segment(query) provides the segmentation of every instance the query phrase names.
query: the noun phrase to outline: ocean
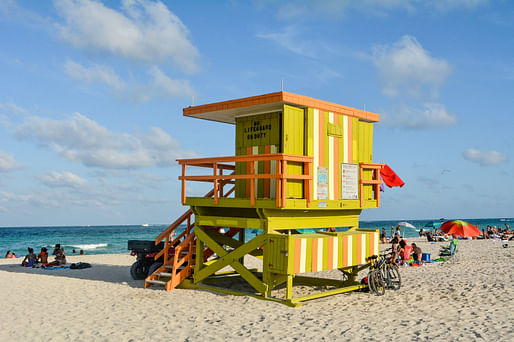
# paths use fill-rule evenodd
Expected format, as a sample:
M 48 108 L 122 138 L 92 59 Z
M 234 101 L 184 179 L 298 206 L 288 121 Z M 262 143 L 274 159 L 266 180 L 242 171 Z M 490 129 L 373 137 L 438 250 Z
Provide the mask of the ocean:
M 8 250 L 15 252 L 18 257 L 26 256 L 28 247 L 32 247 L 38 254 L 41 247 L 46 247 L 51 252 L 56 243 L 60 243 L 65 250 L 67 255 L 74 255 L 73 249 L 77 255 L 81 249 L 87 254 L 111 254 L 128 253 L 127 240 L 152 240 L 162 232 L 167 226 L 166 224 L 158 224 L 148 225 L 103 226 L 69 226 L 47 227 L 0 227 L 0 257 L 4 257 Z M 482 219 L 463 219 L 471 224 L 478 225 L 480 230 L 488 225 L 497 226 L 504 228 L 506 223 L 514 229 L 514 218 L 486 218 Z M 424 226 L 429 222 L 440 220 L 427 220 L 402 220 L 410 223 L 416 227 L 415 229 L 402 227 L 402 231 L 405 237 L 418 237 L 420 228 L 426 231 L 431 229 Z M 388 220 L 386 221 L 360 221 L 360 227 L 380 229 L 384 227 L 389 236 L 391 226 L 395 226 L 400 220 Z M 250 229 L 246 239 L 250 239 L 259 232 Z

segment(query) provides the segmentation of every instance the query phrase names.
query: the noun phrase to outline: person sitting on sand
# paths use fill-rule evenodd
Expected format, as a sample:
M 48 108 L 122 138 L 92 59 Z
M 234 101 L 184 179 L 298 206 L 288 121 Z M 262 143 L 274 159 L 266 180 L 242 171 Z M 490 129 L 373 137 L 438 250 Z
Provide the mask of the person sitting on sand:
M 53 253 L 52 251 L 52 255 L 56 255 L 60 252 L 61 248 L 60 244 L 56 244 Z
M 23 260 L 21 265 L 25 267 L 32 267 L 36 264 L 37 260 L 37 256 L 34 253 L 34 249 L 29 247 L 28 249 L 28 253 Z
M 11 252 L 12 251 L 8 250 L 5 256 L 5 258 L 11 258 Z
M 16 254 L 14 253 L 16 252 L 12 252 L 11 257 L 12 258 L 17 258 Z
M 56 266 L 65 265 L 66 263 L 66 258 L 65 254 L 64 249 L 60 248 L 60 245 L 59 244 L 55 246 L 56 248 L 53 253 L 55 256 L 55 261 L 52 262 L 47 265 L 49 266 Z M 57 248 L 57 246 L 59 246 L 59 248 Z
M 41 251 L 38 255 L 38 260 L 36 260 L 44 266 L 48 265 L 48 255 L 47 248 L 43 247 L 42 246 Z
M 413 253 L 412 256 L 415 262 L 421 262 L 422 255 L 422 251 L 420 247 L 419 247 L 414 243 L 411 244 Z

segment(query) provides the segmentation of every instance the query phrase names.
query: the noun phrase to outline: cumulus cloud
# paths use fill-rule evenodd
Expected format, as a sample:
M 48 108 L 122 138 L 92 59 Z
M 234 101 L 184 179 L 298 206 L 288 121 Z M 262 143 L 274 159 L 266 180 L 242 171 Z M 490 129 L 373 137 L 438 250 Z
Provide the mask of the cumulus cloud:
M 59 172 L 55 171 L 51 171 L 46 174 L 39 177 L 40 182 L 50 187 L 78 188 L 83 187 L 87 182 L 86 180 L 71 172 L 67 171 Z
M 155 66 L 152 66 L 149 71 L 151 78 L 151 84 L 154 91 L 147 95 L 152 97 L 152 94 L 157 94 L 156 95 L 164 98 L 181 97 L 191 96 L 194 95 L 194 91 L 191 87 L 188 81 L 184 80 L 176 80 L 172 79 L 168 76 L 159 68 Z
M 162 167 L 175 165 L 175 159 L 186 156 L 193 156 L 194 154 L 183 151 L 179 143 L 160 128 L 151 127 L 148 135 L 137 135 L 113 132 L 107 129 L 96 122 L 79 113 L 74 113 L 71 118 L 62 121 L 38 117 L 32 117 L 16 129 L 16 135 L 19 139 L 33 141 L 56 152 L 64 159 L 68 161 L 81 163 L 90 167 L 98 167 L 112 169 L 131 169 L 157 166 Z
M 357 1 L 349 0 L 327 0 L 321 1 L 301 0 L 297 0 L 292 2 L 288 2 L 279 7 L 277 13 L 277 17 L 282 20 L 297 20 L 298 18 L 327 17 L 340 17 L 344 15 L 349 15 L 349 11 L 358 11 L 373 16 L 385 16 L 394 11 L 403 11 L 412 14 L 418 11 L 434 10 L 437 12 L 446 12 L 460 10 L 471 10 L 487 4 L 490 0 L 441 0 L 433 1 L 411 0 L 361 0 Z
M 55 0 L 55 7 L 65 22 L 57 26 L 62 39 L 77 48 L 93 51 L 105 52 L 128 59 L 150 63 L 157 63 L 169 61 L 186 72 L 195 72 L 198 68 L 196 61 L 199 54 L 195 46 L 191 43 L 188 30 L 181 20 L 161 2 L 153 2 L 145 0 L 123 0 L 121 9 L 119 10 L 107 7 L 101 2 L 89 0 Z
M 166 75 L 161 69 L 156 66 L 150 67 L 148 71 L 149 79 L 143 83 L 127 83 L 110 67 L 94 64 L 88 67 L 72 61 L 67 61 L 64 66 L 65 73 L 72 78 L 81 82 L 90 83 L 104 83 L 119 96 L 139 102 L 147 102 L 157 97 L 166 99 L 178 97 L 189 97 L 196 94 L 187 80 L 175 80 Z
M 0 172 L 5 172 L 10 171 L 21 168 L 23 166 L 17 162 L 13 156 L 2 151 L 0 151 Z
M 420 96 L 425 89 L 428 88 L 433 98 L 438 96 L 438 88 L 447 78 L 451 70 L 450 66 L 446 60 L 432 57 L 429 52 L 422 47 L 415 37 L 406 35 L 397 42 L 389 46 L 375 46 L 373 49 L 372 59 L 378 71 L 383 86 L 382 91 L 389 96 L 396 96 L 407 91 L 411 95 Z
M 408 129 L 425 129 L 441 127 L 447 127 L 455 125 L 458 123 L 456 116 L 447 109 L 445 105 L 438 103 L 424 103 L 421 108 L 415 108 L 407 106 L 399 106 L 394 109 L 392 113 L 384 113 L 383 118 L 384 125 L 402 127 Z
M 473 9 L 487 4 L 490 0 L 441 0 L 439 1 L 430 1 L 426 2 L 426 4 L 440 11 L 447 12 L 452 10 L 465 9 Z
M 28 111 L 26 109 L 22 108 L 15 104 L 10 102 L 8 103 L 0 104 L 0 111 L 3 112 L 12 114 L 23 115 L 28 113 Z
M 287 26 L 281 32 L 269 33 L 258 33 L 256 37 L 269 40 L 284 48 L 289 51 L 299 55 L 312 58 L 316 58 L 316 49 L 311 42 L 306 41 L 302 41 L 299 35 L 297 28 L 293 26 Z
M 476 149 L 470 148 L 463 152 L 463 157 L 468 160 L 472 162 L 480 164 L 482 166 L 491 166 L 500 164 L 508 161 L 507 157 L 501 153 L 496 151 L 492 151 L 482 152 Z
M 119 76 L 112 68 L 95 64 L 88 68 L 81 65 L 72 61 L 67 61 L 64 66 L 64 69 L 67 75 L 74 79 L 85 82 L 90 83 L 94 83 L 99 82 L 104 83 L 115 90 L 120 91 L 125 88 L 125 82 L 121 81 Z

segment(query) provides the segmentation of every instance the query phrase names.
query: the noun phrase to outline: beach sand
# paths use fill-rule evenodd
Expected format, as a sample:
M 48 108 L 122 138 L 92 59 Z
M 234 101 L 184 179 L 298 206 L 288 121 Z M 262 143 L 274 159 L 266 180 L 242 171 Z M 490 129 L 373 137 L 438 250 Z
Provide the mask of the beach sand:
M 22 259 L 0 259 L 0 341 L 224 341 L 228 340 L 247 341 L 318 341 L 322 340 L 355 341 L 409 341 L 413 340 L 444 341 L 514 341 L 514 242 L 506 249 L 500 241 L 459 241 L 458 259 L 454 262 L 435 263 L 420 267 L 401 267 L 402 287 L 399 291 L 388 290 L 382 297 L 363 292 L 353 292 L 311 301 L 297 308 L 244 296 L 223 295 L 207 291 L 179 289 L 169 292 L 159 289 L 143 289 L 143 281 L 132 281 L 128 268 L 136 259 L 128 255 L 100 255 L 68 256 L 69 263 L 81 261 L 93 264 L 91 269 L 75 270 L 51 270 L 29 269 L 18 266 Z M 419 242 L 422 251 L 436 255 L 441 243 Z M 329 271 L 321 276 L 339 276 L 339 271 Z M 409 243 L 420 239 L 409 239 Z

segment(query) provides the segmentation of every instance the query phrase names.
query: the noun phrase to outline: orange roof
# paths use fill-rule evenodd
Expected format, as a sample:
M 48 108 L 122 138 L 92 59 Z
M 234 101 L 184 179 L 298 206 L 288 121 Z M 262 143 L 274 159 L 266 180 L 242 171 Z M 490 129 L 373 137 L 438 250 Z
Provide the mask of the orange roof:
M 245 116 L 272 112 L 281 110 L 284 104 L 290 105 L 303 108 L 312 108 L 335 113 L 343 114 L 371 122 L 378 122 L 380 118 L 378 114 L 337 104 L 287 92 L 281 91 L 262 95 L 208 104 L 188 107 L 183 109 L 183 115 L 186 116 L 209 120 L 230 123 L 235 123 L 235 118 L 241 116 Z

